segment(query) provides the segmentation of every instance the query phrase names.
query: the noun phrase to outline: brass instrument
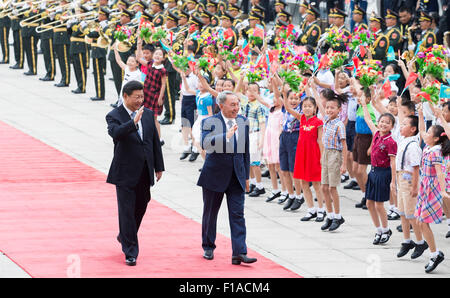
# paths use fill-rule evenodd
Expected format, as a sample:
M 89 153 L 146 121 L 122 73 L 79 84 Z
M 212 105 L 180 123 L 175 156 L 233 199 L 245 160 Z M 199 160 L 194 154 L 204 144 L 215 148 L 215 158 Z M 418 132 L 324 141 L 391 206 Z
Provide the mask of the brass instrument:
M 32 16 L 23 20 L 20 22 L 20 26 L 22 26 L 23 27 L 25 23 L 37 23 L 47 18 L 49 14 L 49 12 L 51 12 L 60 7 L 58 7 L 51 9 L 47 9 L 47 10 L 38 14 Z M 57 0 L 55 0 L 51 1 L 47 4 L 50 5 L 54 3 L 51 3 Z M 40 18 L 37 18 L 38 17 Z M 38 19 L 35 19 L 36 18 Z
M 105 34 L 101 28 L 99 28 L 99 37 L 97 40 L 97 46 L 104 48 L 107 48 L 111 43 L 111 39 Z M 117 23 L 121 20 L 119 19 L 118 19 L 114 21 L 109 21 L 107 26 L 108 26 L 111 30 L 114 29 L 116 23 Z
M 79 17 L 83 17 L 97 13 L 96 11 L 92 11 L 90 12 L 84 13 L 67 16 L 63 16 L 58 20 L 53 21 L 51 22 L 37 27 L 36 30 L 37 33 L 41 33 L 58 28 L 65 26 L 68 20 L 71 19 Z M 98 16 L 95 15 L 95 17 L 93 15 L 91 18 L 85 19 L 85 21 L 89 21 Z
M 7 16 L 11 18 L 14 17 L 18 17 L 24 14 L 34 6 L 42 3 L 46 1 L 47 0 L 40 0 L 38 1 L 32 1 L 32 6 L 24 7 L 23 7 L 17 10 L 18 14 L 13 14 L 13 12 L 16 8 L 17 6 L 22 5 L 27 2 L 23 2 L 11 3 L 11 5 L 12 7 L 8 9 L 1 12 L 0 17 L 2 17 Z

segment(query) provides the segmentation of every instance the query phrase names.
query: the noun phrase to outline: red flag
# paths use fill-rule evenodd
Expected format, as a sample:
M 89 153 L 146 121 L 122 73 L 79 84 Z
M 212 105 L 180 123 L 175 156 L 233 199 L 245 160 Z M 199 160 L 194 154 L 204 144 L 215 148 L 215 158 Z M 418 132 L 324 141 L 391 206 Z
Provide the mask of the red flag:
M 363 58 L 365 56 L 366 52 L 366 50 L 364 46 L 360 45 L 359 47 L 361 56 Z
M 233 37 L 234 33 L 232 29 L 230 28 L 228 28 L 224 33 L 224 38 L 227 39 Z
M 191 71 L 193 72 L 195 71 L 196 61 L 188 61 L 188 65 L 189 65 Z
M 266 59 L 266 55 L 263 55 L 259 61 L 256 66 L 257 68 L 260 67 L 264 69 L 268 69 L 268 65 Z
M 292 34 L 294 27 L 294 25 L 293 24 L 289 24 L 287 28 L 287 32 L 286 37 L 288 37 Z
M 326 67 L 329 63 L 329 59 L 326 53 L 321 59 L 319 65 L 318 69 L 319 67 L 319 69 L 323 67 Z
M 271 50 L 268 52 L 269 58 L 270 63 L 274 62 L 273 61 L 278 59 L 279 51 L 280 50 Z
M 431 98 L 429 94 L 425 92 L 421 91 L 423 92 L 418 93 L 417 96 L 417 97 L 421 96 L 425 98 L 427 100 L 431 102 Z
M 382 88 L 384 92 L 385 98 L 386 98 L 390 97 L 392 93 L 390 81 L 389 80 L 385 80 L 387 81 L 383 84 Z
M 258 25 L 254 28 L 253 35 L 256 37 L 264 38 L 264 29 L 260 27 L 258 27 Z
M 415 73 L 411 72 L 408 77 L 406 81 L 405 86 L 404 88 L 406 89 L 409 85 L 415 82 L 418 77 L 419 76 Z
M 250 43 L 248 43 L 245 39 L 244 43 L 245 41 L 245 45 L 243 49 L 242 50 L 243 53 L 246 57 L 249 54 L 250 50 Z
M 360 59 L 356 56 L 352 59 L 355 69 L 356 67 L 356 71 L 359 67 Z

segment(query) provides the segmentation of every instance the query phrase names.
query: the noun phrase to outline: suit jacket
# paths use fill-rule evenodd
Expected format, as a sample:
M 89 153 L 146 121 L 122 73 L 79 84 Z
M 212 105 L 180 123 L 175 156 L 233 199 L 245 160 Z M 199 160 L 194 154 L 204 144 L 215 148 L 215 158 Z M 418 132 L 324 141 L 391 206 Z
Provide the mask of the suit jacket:
M 234 142 L 234 138 L 231 138 L 229 142 L 226 141 L 226 125 L 221 113 L 207 118 L 202 121 L 201 147 L 206 151 L 206 158 L 197 185 L 201 186 L 213 191 L 220 192 L 225 192 L 229 185 L 234 171 L 244 192 L 246 188 L 246 182 L 249 178 L 250 166 L 249 137 L 249 127 L 247 118 L 240 115 L 235 119 L 238 126 L 237 135 L 237 142 Z
M 145 163 L 147 163 L 150 179 L 150 185 L 154 185 L 154 172 L 160 172 L 164 171 L 164 165 L 162 151 L 158 133 L 154 121 L 154 113 L 145 107 L 141 121 L 143 129 L 143 141 L 139 136 L 137 128 L 130 116 L 124 107 L 121 105 L 107 114 L 106 119 L 108 126 L 108 133 L 113 138 L 114 144 L 114 155 L 106 182 L 120 186 L 129 186 L 133 187 L 137 185 Z

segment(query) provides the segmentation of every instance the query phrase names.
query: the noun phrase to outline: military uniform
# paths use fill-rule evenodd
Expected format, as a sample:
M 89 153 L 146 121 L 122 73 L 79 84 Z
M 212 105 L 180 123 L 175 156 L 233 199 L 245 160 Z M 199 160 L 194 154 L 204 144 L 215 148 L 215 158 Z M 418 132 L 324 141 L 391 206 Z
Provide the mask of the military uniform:
M 58 60 L 60 72 L 61 72 L 61 79 L 59 83 L 54 86 L 60 87 L 64 87 L 69 86 L 71 73 L 70 68 L 70 57 L 69 53 L 70 43 L 70 36 L 69 38 L 70 30 L 66 26 L 58 28 L 53 28 L 53 42 Z M 50 15 L 50 19 L 60 20 L 62 16 L 68 14 L 60 9 L 55 12 L 56 13 Z
M 314 16 L 316 20 L 309 24 L 302 30 L 302 34 L 298 37 L 297 43 L 301 45 L 309 45 L 315 49 L 317 47 L 318 41 L 321 35 L 321 29 L 318 23 L 317 18 L 320 17 L 320 13 L 315 7 L 311 6 L 309 6 L 306 13 Z
M 37 44 L 39 40 L 39 36 L 35 29 L 39 24 L 35 23 L 28 22 L 23 24 L 21 33 L 24 47 L 24 50 L 29 70 L 23 74 L 30 75 L 37 75 Z M 38 14 L 39 10 L 33 6 L 22 15 L 22 20 Z
M 97 21 L 95 26 L 96 30 L 92 30 L 88 33 L 88 37 L 92 39 L 91 45 L 92 49 L 91 53 L 94 77 L 94 83 L 96 92 L 96 96 L 90 99 L 94 101 L 105 100 L 105 87 L 104 70 L 103 68 L 106 63 L 107 50 L 108 49 L 97 43 L 100 36 L 99 31 L 103 32 L 105 36 L 108 29 L 108 22 L 106 19 L 105 21 L 99 22 Z M 104 7 L 99 10 L 99 14 L 104 14 L 109 19 L 109 10 Z
M 153 21 L 153 25 L 154 23 L 155 27 L 158 27 L 163 25 L 165 20 L 164 15 L 164 10 L 163 12 L 164 7 L 164 3 L 162 1 L 158 0 L 152 0 L 151 3 L 153 5 L 158 5 L 160 8 L 162 10 L 152 15 Z
M 389 42 L 389 46 L 392 46 L 396 55 L 397 55 L 397 52 L 401 49 L 402 45 L 402 37 L 401 32 L 399 27 L 395 26 L 391 27 L 389 27 L 385 30 L 384 35 L 388 38 Z M 388 9 L 387 12 L 386 19 L 390 18 L 398 20 L 398 16 L 395 12 Z
M 68 24 L 71 30 L 69 54 L 72 60 L 73 65 L 76 79 L 77 83 L 77 89 L 71 91 L 76 94 L 87 92 L 86 91 L 86 80 L 87 76 L 86 71 L 86 53 L 85 32 L 84 23 L 75 21 Z
M 376 39 L 369 49 L 371 51 L 372 57 L 373 60 L 377 60 L 381 61 L 384 66 L 386 63 L 386 56 L 389 46 L 389 40 L 386 35 L 385 36 L 380 28 L 378 31 L 374 33 L 376 37 Z M 383 21 L 383 19 L 373 14 L 370 19 L 371 22 L 377 22 L 381 25 Z
M 13 35 L 13 45 L 14 57 L 16 64 L 12 66 L 10 66 L 10 68 L 15 69 L 23 69 L 24 59 L 24 51 L 23 47 L 22 32 L 21 34 L 22 29 L 20 25 L 20 21 L 19 17 L 15 16 L 11 16 L 11 28 Z
M 54 54 L 53 33 L 51 25 L 48 25 L 51 21 L 44 9 L 41 10 L 42 17 L 47 16 L 42 21 L 41 28 L 48 29 L 40 34 L 42 51 L 43 51 L 43 55 L 46 72 L 45 76 L 39 79 L 45 81 L 53 81 L 55 77 L 56 71 L 56 59 Z
M 3 56 L 3 58 L 1 62 L 0 60 L 0 64 L 9 64 L 10 55 L 9 46 L 9 34 L 11 26 L 11 19 L 7 16 L 3 16 L 5 17 L 0 18 L 0 42 L 2 50 Z

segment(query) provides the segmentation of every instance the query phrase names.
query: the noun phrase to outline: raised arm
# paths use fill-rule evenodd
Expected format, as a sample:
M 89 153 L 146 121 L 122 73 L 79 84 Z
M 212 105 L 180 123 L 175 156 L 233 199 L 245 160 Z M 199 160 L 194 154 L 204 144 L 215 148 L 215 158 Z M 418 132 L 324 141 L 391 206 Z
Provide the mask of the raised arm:
M 114 49 L 115 59 L 117 63 L 121 68 L 121 69 L 125 70 L 127 66 L 122 60 L 117 49 L 118 45 L 117 43 L 114 47 Z
M 361 105 L 363 109 L 364 113 L 364 119 L 366 123 L 372 132 L 373 136 L 378 131 L 377 127 L 374 125 L 369 111 L 368 110 L 367 105 L 365 101 L 365 99 L 364 97 L 361 101 Z
M 319 109 L 319 111 L 323 118 L 326 114 L 325 109 L 321 101 L 320 95 L 319 95 L 317 91 L 317 87 L 314 80 L 313 82 L 312 80 L 311 84 L 311 88 L 314 99 L 315 98 L 317 105 Z
M 420 137 L 423 141 L 424 138 L 424 134 L 426 133 L 426 127 L 424 119 L 422 103 L 420 103 L 417 108 L 418 112 L 419 124 L 419 133 Z

